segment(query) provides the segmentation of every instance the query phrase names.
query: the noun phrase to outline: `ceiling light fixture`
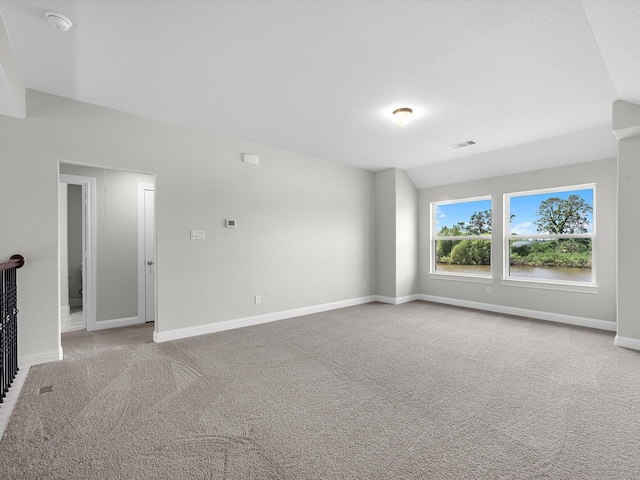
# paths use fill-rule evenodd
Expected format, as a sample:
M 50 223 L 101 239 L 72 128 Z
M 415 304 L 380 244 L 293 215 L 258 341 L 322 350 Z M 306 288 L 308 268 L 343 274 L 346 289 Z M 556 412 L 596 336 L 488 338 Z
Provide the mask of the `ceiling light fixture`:
M 412 108 L 397 108 L 393 113 L 393 119 L 395 123 L 401 126 L 408 124 L 412 120 L 413 112 Z
M 73 26 L 73 24 L 70 19 L 65 16 L 61 14 L 49 11 L 44 14 L 48 21 L 52 25 L 57 29 L 62 31 L 66 31 Z

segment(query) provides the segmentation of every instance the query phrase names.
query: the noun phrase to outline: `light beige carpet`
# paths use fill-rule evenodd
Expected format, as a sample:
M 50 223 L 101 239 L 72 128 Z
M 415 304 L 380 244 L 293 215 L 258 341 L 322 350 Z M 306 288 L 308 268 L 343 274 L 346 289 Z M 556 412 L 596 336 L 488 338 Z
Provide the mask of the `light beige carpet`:
M 371 304 L 163 344 L 153 344 L 150 325 L 90 333 L 74 332 L 63 335 L 65 361 L 32 367 L 0 447 L 0 478 L 5 479 L 357 479 L 640 479 L 640 353 L 614 347 L 611 333 L 420 302 L 397 306 Z

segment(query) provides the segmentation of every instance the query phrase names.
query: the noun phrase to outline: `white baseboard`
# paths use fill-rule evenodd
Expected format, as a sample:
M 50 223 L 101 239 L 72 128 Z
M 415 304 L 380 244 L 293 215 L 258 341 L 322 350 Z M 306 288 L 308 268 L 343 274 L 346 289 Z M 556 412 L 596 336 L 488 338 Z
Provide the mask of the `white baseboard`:
M 61 313 L 61 317 L 68 316 L 70 315 L 70 306 L 63 306 L 62 305 L 60 315 Z
M 18 365 L 20 369 L 27 369 L 31 366 L 46 363 L 62 360 L 63 356 L 63 350 L 61 346 L 56 350 L 52 350 L 31 354 L 19 355 L 18 360 Z
M 422 294 L 418 294 L 419 299 L 431 302 L 440 303 L 506 314 L 555 322 L 610 331 L 616 331 L 617 327 L 616 322 L 554 313 L 493 304 L 463 300 L 459 299 Z
M 131 317 L 98 321 L 96 321 L 95 327 L 92 329 L 93 331 L 100 330 L 122 327 L 134 325 L 139 324 L 145 322 L 139 321 L 139 317 Z
M 640 339 L 633 338 L 629 337 L 624 337 L 616 335 L 614 342 L 615 345 L 621 347 L 629 349 L 636 350 L 640 351 Z
M 376 295 L 372 296 L 372 301 L 376 301 L 380 302 L 394 305 L 398 305 L 421 299 L 420 294 L 414 294 L 409 296 L 397 297 L 391 297 Z
M 227 330 L 246 327 L 270 322 L 342 308 L 364 304 L 372 302 L 374 297 L 368 296 L 353 299 L 290 310 L 242 318 L 224 321 L 202 325 L 171 330 L 163 332 L 154 332 L 153 339 L 157 343 L 213 333 Z
M 398 305 L 417 300 L 448 304 L 463 307 L 543 320 L 611 331 L 617 330 L 615 322 L 526 309 L 463 300 L 422 294 L 415 294 L 398 298 L 375 295 L 338 302 L 267 314 L 224 321 L 208 324 L 171 330 L 164 332 L 154 332 L 153 340 L 158 343 L 255 325 L 316 313 L 368 303 L 375 301 L 394 305 Z

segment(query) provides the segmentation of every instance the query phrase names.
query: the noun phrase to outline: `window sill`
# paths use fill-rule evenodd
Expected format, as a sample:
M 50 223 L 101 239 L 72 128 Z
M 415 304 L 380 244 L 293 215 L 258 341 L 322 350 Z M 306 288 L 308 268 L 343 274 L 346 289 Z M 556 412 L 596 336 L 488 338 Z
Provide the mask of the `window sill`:
M 493 284 L 495 280 L 491 277 L 485 276 L 480 276 L 469 274 L 437 273 L 433 272 L 429 274 L 429 278 L 432 279 L 445 280 L 449 281 L 468 282 L 474 283 Z
M 543 289 L 547 290 L 566 291 L 570 292 L 594 294 L 598 294 L 599 290 L 599 286 L 594 284 L 562 283 L 556 282 L 540 281 L 509 278 L 510 279 L 504 278 L 500 282 L 505 286 Z

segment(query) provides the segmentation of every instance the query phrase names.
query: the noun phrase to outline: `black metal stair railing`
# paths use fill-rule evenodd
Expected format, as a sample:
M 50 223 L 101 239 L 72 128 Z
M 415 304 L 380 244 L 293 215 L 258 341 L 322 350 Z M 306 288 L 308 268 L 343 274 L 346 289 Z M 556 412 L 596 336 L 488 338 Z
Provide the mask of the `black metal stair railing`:
M 8 262 L 0 263 L 0 279 L 1 283 L 0 288 L 0 404 L 2 403 L 18 371 L 17 332 L 17 277 L 16 270 L 25 264 L 25 260 L 23 256 L 19 255 L 13 255 Z

